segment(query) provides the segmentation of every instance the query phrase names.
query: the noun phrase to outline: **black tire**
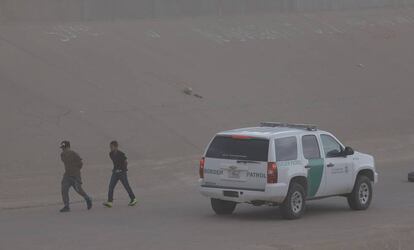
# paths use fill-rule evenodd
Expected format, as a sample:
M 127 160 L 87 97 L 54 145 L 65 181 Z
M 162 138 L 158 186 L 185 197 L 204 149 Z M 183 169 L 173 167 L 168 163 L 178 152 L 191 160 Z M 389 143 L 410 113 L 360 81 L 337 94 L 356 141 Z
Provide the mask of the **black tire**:
M 410 172 L 408 175 L 408 181 L 410 182 L 414 182 L 414 172 Z
M 305 188 L 301 185 L 297 183 L 292 183 L 290 186 L 288 193 L 284 201 L 281 205 L 280 208 L 282 216 L 285 219 L 291 220 L 295 219 L 299 219 L 304 213 L 306 209 L 306 203 Z
M 357 177 L 352 193 L 348 195 L 347 199 L 348 201 L 349 207 L 354 210 L 365 210 L 369 207 L 372 200 L 373 194 L 372 184 L 370 179 L 367 176 L 361 175 Z
M 228 215 L 233 213 L 235 209 L 237 204 L 236 202 L 228 201 L 221 200 L 212 198 L 211 200 L 211 204 L 212 208 L 217 215 Z

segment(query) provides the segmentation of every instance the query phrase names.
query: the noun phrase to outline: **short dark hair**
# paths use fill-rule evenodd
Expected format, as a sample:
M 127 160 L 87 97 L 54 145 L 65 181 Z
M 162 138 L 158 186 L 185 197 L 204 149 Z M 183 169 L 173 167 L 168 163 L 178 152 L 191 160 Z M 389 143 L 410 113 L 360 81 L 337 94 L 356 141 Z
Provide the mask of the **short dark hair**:
M 119 145 L 117 141 L 113 140 L 115 141 L 111 141 L 110 144 L 111 146 L 118 147 L 118 145 Z

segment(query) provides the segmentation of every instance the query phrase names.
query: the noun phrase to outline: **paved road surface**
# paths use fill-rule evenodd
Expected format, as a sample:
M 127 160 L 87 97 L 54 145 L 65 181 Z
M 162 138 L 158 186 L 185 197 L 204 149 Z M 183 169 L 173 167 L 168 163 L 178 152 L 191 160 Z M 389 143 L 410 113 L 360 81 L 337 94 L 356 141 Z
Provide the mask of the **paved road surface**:
M 413 169 L 412 162 L 395 162 L 392 167 L 388 164 L 379 164 L 380 182 L 375 188 L 375 197 L 370 210 L 359 212 L 349 210 L 345 198 L 334 198 L 308 202 L 308 209 L 304 218 L 294 221 L 283 221 L 276 207 L 255 207 L 244 205 L 238 207 L 235 214 L 230 216 L 216 216 L 210 208 L 208 200 L 198 194 L 194 182 L 174 180 L 169 186 L 151 190 L 139 190 L 140 198 L 139 206 L 131 208 L 126 206 L 127 199 L 117 200 L 113 209 L 106 209 L 96 202 L 93 210 L 86 211 L 83 204 L 73 204 L 71 214 L 58 214 L 59 206 L 52 206 L 6 210 L 0 210 L 0 232 L 1 238 L 0 249 L 52 249 L 149 249 L 244 249 L 248 250 L 275 249 L 411 249 L 414 232 L 414 199 L 413 184 L 406 181 L 406 172 Z

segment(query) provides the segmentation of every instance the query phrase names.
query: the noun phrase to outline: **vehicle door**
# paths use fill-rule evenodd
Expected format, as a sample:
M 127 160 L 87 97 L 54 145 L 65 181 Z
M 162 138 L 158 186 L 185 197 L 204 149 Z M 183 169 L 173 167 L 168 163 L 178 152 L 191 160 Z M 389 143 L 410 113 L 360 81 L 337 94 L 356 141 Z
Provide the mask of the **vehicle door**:
M 325 160 L 326 178 L 326 195 L 346 194 L 352 191 L 353 165 L 352 156 L 344 156 L 344 148 L 341 143 L 339 143 L 337 139 L 332 136 L 328 134 L 321 134 L 320 136 L 324 153 Z
M 230 135 L 217 135 L 211 143 L 206 153 L 205 159 L 204 176 L 204 182 L 203 186 L 207 187 L 256 191 L 264 191 L 267 183 L 267 171 L 269 147 L 269 139 L 246 136 Z
M 325 171 L 324 160 L 321 156 L 321 152 L 318 141 L 317 136 L 313 135 L 303 135 L 302 138 L 302 145 L 304 161 L 307 162 L 305 168 L 309 169 L 307 177 L 308 181 L 308 198 L 311 198 L 323 195 L 325 188 L 326 183 L 325 179 Z

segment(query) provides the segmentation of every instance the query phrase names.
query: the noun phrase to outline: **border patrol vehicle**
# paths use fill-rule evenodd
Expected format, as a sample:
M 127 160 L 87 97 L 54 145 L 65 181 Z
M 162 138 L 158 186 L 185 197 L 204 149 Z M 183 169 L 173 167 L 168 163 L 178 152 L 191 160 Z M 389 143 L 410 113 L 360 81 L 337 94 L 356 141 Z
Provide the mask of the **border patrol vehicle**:
M 306 200 L 317 199 L 334 196 L 341 196 L 346 197 L 350 208 L 356 210 L 364 210 L 368 208 L 373 196 L 373 183 L 378 182 L 378 175 L 375 169 L 374 157 L 355 151 L 350 147 L 344 146 L 335 136 L 328 132 L 320 130 L 313 125 L 266 122 L 257 127 L 236 129 L 219 133 L 210 142 L 200 162 L 199 171 L 200 177 L 199 181 L 201 194 L 211 199 L 211 205 L 216 214 L 220 215 L 231 214 L 238 203 L 249 203 L 256 206 L 265 205 L 279 205 L 283 218 L 290 219 L 298 219 L 304 214 Z

